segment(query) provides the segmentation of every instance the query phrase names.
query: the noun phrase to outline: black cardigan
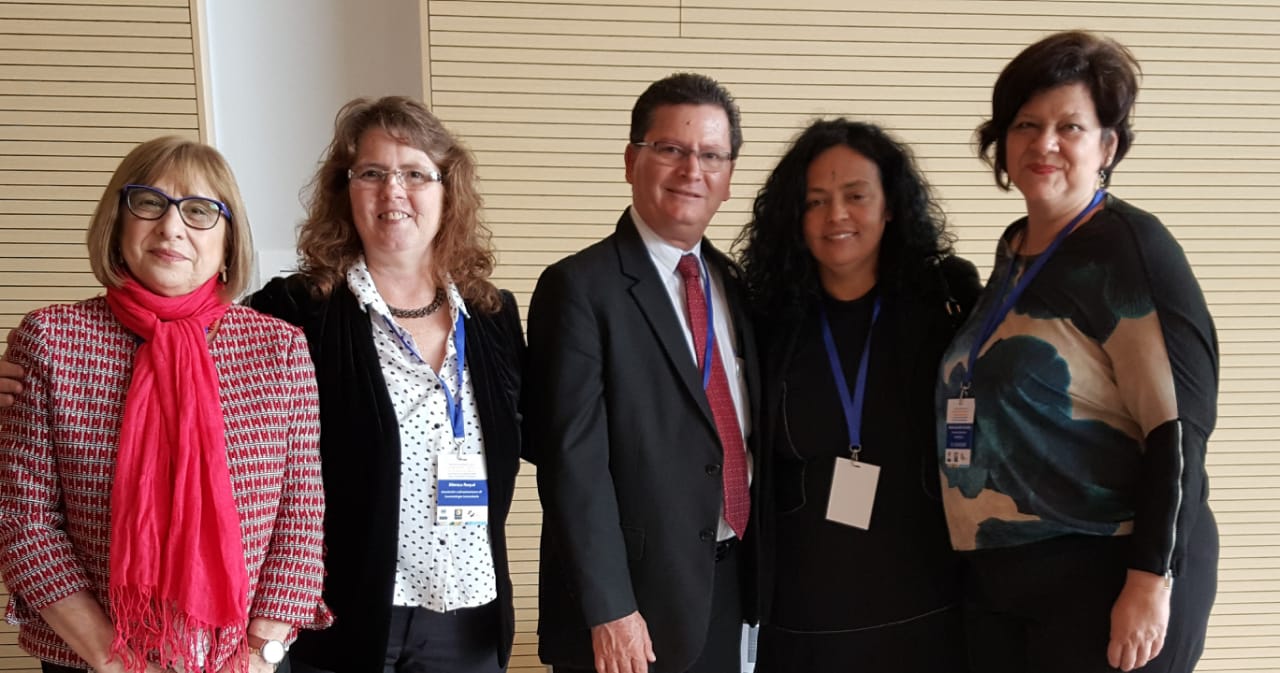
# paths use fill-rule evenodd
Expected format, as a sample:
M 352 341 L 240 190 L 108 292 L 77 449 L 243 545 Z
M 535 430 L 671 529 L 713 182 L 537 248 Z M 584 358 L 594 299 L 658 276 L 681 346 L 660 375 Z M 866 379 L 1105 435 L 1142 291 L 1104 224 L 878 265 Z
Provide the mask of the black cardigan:
M 320 400 L 322 472 L 326 498 L 325 528 L 326 568 L 324 598 L 335 615 L 335 624 L 326 632 L 302 632 L 289 655 L 321 669 L 346 673 L 381 673 L 388 639 L 399 531 L 400 441 L 396 417 L 375 350 L 369 317 L 343 282 L 325 297 L 316 297 L 307 278 L 298 275 L 275 279 L 248 299 L 251 307 L 303 328 L 317 373 Z M 522 445 L 518 405 L 525 346 L 514 296 L 503 290 L 501 310 L 489 315 L 467 305 L 471 315 L 466 321 L 466 347 L 483 435 L 490 494 L 489 511 L 490 533 L 500 619 L 492 628 L 499 661 L 504 666 L 510 655 L 514 634 L 513 596 L 504 528 L 513 495 Z

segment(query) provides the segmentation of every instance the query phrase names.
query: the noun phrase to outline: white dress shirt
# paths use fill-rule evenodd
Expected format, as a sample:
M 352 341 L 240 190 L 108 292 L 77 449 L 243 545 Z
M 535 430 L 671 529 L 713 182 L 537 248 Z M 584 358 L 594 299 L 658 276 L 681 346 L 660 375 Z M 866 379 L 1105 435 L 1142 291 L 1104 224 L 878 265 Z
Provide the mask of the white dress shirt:
M 710 265 L 700 264 L 700 268 L 711 275 L 711 296 L 707 298 L 713 310 L 715 341 L 727 378 L 745 448 L 750 423 L 744 360 L 737 356 L 738 344 L 724 290 L 723 279 Z M 682 255 L 693 254 L 701 259 L 701 240 L 689 250 L 681 249 L 662 238 L 647 225 L 632 206 L 630 213 L 658 274 L 663 283 L 687 342 L 692 366 L 696 368 L 698 355 L 688 319 L 683 278 L 676 269 Z M 724 540 L 734 536 L 734 532 L 721 513 L 717 539 Z M 745 449 L 749 483 L 752 476 L 750 449 Z

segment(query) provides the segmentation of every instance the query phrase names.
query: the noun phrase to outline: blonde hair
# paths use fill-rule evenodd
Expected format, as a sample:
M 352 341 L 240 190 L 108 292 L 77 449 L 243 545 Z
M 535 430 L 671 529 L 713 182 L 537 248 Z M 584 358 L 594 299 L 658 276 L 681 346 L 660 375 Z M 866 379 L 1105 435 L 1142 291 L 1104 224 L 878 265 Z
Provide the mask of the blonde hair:
M 91 219 L 87 234 L 90 266 L 97 280 L 110 289 L 123 285 L 126 268 L 120 248 L 123 203 L 122 192 L 126 184 L 152 185 L 167 178 L 185 193 L 197 182 L 203 182 L 214 192 L 210 196 L 223 202 L 232 216 L 228 221 L 224 255 L 226 283 L 221 292 L 223 299 L 233 300 L 247 288 L 252 274 L 254 252 L 250 226 L 241 195 L 229 164 L 217 150 L 209 146 L 177 136 L 166 136 L 147 141 L 137 146 L 122 160 L 108 183 Z
M 444 197 L 439 229 L 432 244 L 432 276 L 438 286 L 451 279 L 468 302 L 484 312 L 495 312 L 501 308 L 501 296 L 489 280 L 495 264 L 490 231 L 480 220 L 481 198 L 475 186 L 476 174 L 474 157 L 422 103 L 408 97 L 393 96 L 376 99 L 361 98 L 350 101 L 336 114 L 334 136 L 322 163 L 308 187 L 307 216 L 298 228 L 300 267 L 322 295 L 331 292 L 362 253 L 364 248 L 354 225 L 347 173 L 356 159 L 360 139 L 369 129 L 380 128 L 399 142 L 425 152 L 443 173 Z

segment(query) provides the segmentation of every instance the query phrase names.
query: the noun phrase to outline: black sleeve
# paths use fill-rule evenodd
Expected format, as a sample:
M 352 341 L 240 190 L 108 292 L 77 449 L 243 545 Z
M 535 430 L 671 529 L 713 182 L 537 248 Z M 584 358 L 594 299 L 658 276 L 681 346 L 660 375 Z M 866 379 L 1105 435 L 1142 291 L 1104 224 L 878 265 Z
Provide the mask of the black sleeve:
M 523 392 L 538 458 L 537 483 L 544 514 L 543 536 L 555 535 L 570 585 L 589 626 L 615 620 L 637 610 L 610 463 L 611 456 L 605 399 L 604 338 L 599 329 L 597 312 L 588 294 L 588 284 L 560 265 L 554 265 L 543 272 L 535 288 L 528 311 L 529 373 Z
M 511 371 L 513 377 L 517 377 L 515 384 L 518 390 L 522 390 L 528 367 L 527 348 L 517 302 L 513 294 L 509 290 L 500 290 L 502 304 L 499 319 L 505 342 L 514 349 Z M 521 427 L 521 458 L 533 464 L 537 463 L 531 435 L 525 425 L 524 395 L 520 393 L 517 412 L 520 416 L 518 422 Z
M 1159 574 L 1170 571 L 1177 576 L 1189 542 L 1190 532 L 1207 506 L 1208 491 L 1205 460 L 1207 442 L 1216 422 L 1219 354 L 1215 328 L 1202 292 L 1181 247 L 1157 220 L 1151 218 L 1150 222 L 1137 221 L 1130 227 L 1141 270 L 1146 276 L 1168 359 L 1177 410 L 1167 420 L 1146 430 L 1136 495 L 1131 567 Z
M 314 312 L 316 303 L 311 283 L 301 274 L 294 274 L 287 277 L 277 277 L 272 279 L 260 290 L 245 297 L 244 304 L 255 310 L 298 326 L 305 328 L 308 320 Z

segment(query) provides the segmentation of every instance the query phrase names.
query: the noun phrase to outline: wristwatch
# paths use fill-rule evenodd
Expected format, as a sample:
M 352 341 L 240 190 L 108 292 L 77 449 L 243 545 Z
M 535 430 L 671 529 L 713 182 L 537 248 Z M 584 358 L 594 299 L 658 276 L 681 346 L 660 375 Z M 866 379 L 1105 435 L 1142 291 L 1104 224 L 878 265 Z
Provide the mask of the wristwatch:
M 247 640 L 251 654 L 257 654 L 267 663 L 273 667 L 278 667 L 283 661 L 288 649 L 284 642 L 279 640 L 268 640 L 248 633 Z

